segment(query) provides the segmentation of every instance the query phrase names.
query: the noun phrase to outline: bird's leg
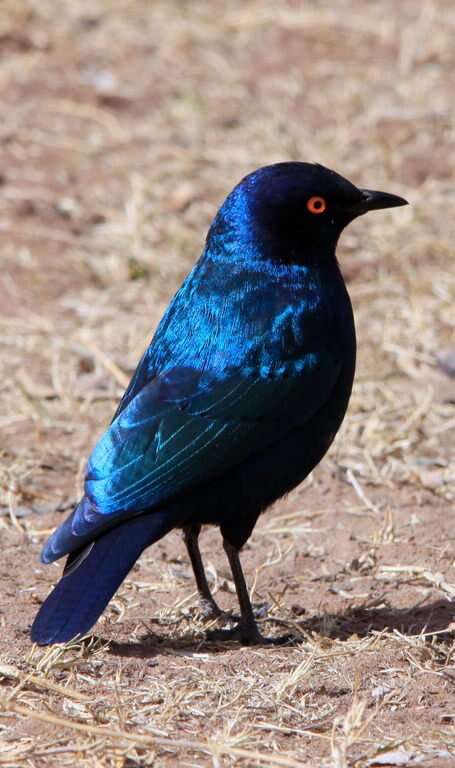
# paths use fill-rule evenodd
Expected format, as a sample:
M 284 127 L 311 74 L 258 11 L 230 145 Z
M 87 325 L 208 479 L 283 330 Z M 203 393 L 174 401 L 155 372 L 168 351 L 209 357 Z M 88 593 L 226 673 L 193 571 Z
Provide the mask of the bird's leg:
M 239 550 L 224 538 L 223 544 L 231 569 L 239 602 L 241 615 L 239 623 L 233 629 L 217 630 L 208 633 L 208 638 L 212 640 L 224 640 L 228 639 L 237 640 L 244 645 L 283 644 L 289 642 L 291 638 L 289 636 L 273 638 L 267 638 L 262 636 L 257 626 L 242 569 L 239 554 Z
M 222 612 L 215 601 L 211 593 L 207 580 L 199 548 L 198 539 L 201 529 L 201 525 L 188 525 L 183 528 L 184 539 L 193 570 L 199 595 L 201 608 L 204 618 L 215 618 L 221 616 Z

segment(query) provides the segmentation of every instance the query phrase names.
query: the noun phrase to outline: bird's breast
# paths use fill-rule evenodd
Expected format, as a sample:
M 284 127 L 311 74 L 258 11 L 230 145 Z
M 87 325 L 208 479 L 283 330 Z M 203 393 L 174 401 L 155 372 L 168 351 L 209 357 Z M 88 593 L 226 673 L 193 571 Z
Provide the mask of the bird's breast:
M 336 274 L 325 280 L 318 274 L 300 286 L 295 287 L 291 290 L 279 290 L 262 301 L 262 318 L 257 313 L 253 321 L 254 331 L 252 336 L 256 338 L 255 350 L 261 370 L 276 369 L 289 375 L 300 372 L 303 366 L 316 365 L 320 354 L 332 353 L 335 361 L 340 355 L 351 357 L 355 351 L 355 331 L 351 303 L 342 279 Z

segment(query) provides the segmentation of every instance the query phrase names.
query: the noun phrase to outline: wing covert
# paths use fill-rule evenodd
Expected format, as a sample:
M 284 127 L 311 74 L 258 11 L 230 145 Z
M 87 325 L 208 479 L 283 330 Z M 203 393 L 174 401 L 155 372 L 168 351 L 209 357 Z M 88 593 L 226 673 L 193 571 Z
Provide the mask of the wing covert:
M 260 372 L 236 371 L 215 382 L 192 368 L 172 369 L 153 379 L 122 410 L 95 448 L 89 460 L 86 481 L 86 492 L 98 513 L 109 516 L 148 509 L 180 493 L 214 478 L 250 455 L 272 443 L 295 424 L 302 424 L 323 405 L 330 393 L 340 372 L 340 363 L 327 354 L 305 356 L 296 370 L 295 364 L 291 376 L 284 370 L 273 376 L 261 376 Z

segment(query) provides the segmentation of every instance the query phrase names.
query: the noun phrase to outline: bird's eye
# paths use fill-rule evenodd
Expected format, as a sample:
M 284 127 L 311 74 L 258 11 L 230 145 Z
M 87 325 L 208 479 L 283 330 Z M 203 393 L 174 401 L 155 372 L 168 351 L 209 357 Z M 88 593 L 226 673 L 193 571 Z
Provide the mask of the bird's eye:
M 323 197 L 317 196 L 313 196 L 308 199 L 306 206 L 309 212 L 316 215 L 321 214 L 325 211 L 327 206 L 326 201 Z

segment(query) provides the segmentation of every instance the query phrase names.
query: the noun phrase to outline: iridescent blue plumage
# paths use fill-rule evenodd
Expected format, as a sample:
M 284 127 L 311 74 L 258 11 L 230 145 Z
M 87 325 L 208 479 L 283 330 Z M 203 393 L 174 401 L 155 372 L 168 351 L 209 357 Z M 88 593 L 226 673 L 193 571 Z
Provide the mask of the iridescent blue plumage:
M 248 538 L 261 510 L 299 483 L 324 455 L 342 421 L 350 395 L 355 365 L 355 333 L 350 302 L 334 255 L 341 228 L 366 208 L 366 193 L 330 170 L 305 163 L 284 163 L 257 170 L 233 189 L 213 221 L 202 256 L 169 306 L 117 410 L 112 423 L 95 448 L 88 462 L 84 497 L 71 516 L 53 533 L 42 553 L 44 563 L 70 553 L 68 573 L 42 608 L 31 633 L 41 643 L 61 641 L 89 629 L 143 548 L 177 525 L 186 528 L 206 523 L 218 524 L 228 545 L 239 549 Z M 322 195 L 328 209 L 316 217 L 306 205 L 312 195 Z M 95 578 L 97 551 L 103 549 L 104 586 L 98 589 Z M 82 606 L 84 587 L 100 594 L 88 610 Z M 124 546 L 125 567 L 118 566 Z M 134 536 L 128 534 L 134 520 Z

